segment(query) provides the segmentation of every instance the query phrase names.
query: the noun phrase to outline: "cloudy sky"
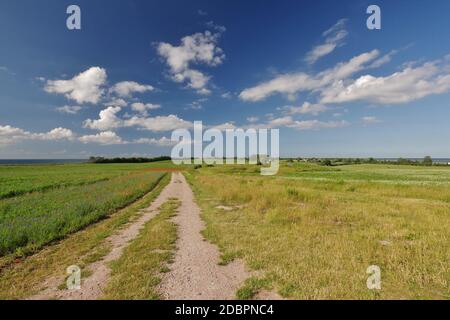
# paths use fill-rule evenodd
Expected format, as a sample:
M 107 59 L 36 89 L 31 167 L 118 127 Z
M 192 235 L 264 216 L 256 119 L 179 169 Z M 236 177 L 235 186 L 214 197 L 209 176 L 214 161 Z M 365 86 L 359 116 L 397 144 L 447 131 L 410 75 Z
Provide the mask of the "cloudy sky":
M 449 1 L 375 1 L 381 7 L 382 30 L 368 30 L 366 9 L 373 1 L 191 1 L 155 0 L 103 1 L 1 0 L 0 8 L 0 158 L 85 158 L 91 155 L 121 156 L 170 154 L 172 129 L 190 128 L 193 122 L 201 120 L 206 127 L 280 128 L 281 156 L 307 156 L 442 157 L 450 157 L 450 80 Z M 81 7 L 82 30 L 71 31 L 66 28 L 66 7 L 76 3 Z

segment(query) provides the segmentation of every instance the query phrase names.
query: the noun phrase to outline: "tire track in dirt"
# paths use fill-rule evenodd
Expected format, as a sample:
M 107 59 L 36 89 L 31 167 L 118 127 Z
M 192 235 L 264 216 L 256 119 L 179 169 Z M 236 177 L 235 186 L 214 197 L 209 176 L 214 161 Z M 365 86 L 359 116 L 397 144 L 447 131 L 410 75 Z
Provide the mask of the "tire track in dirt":
M 85 279 L 82 278 L 81 289 L 77 290 L 61 290 L 57 288 L 62 282 L 64 278 L 53 278 L 48 280 L 45 285 L 48 288 L 29 299 L 34 300 L 56 299 L 67 300 L 94 300 L 102 297 L 104 289 L 110 276 L 111 271 L 108 265 L 110 262 L 120 258 L 125 247 L 127 247 L 130 241 L 137 237 L 145 224 L 159 213 L 158 208 L 170 198 L 179 198 L 181 194 L 181 187 L 179 183 L 181 174 L 179 173 L 172 173 L 170 182 L 148 208 L 142 210 L 143 214 L 136 220 L 129 224 L 123 229 L 107 238 L 106 241 L 110 243 L 112 247 L 111 251 L 101 260 L 91 264 L 86 268 L 93 273 Z
M 236 291 L 240 286 L 251 274 L 246 271 L 243 262 L 236 260 L 225 266 L 219 266 L 220 253 L 217 247 L 204 239 L 200 232 L 206 227 L 200 216 L 201 210 L 195 202 L 193 193 L 184 176 L 178 173 L 177 178 L 181 193 L 179 197 L 181 203 L 177 216 L 172 219 L 178 226 L 177 252 L 175 254 L 174 262 L 170 267 L 171 271 L 163 275 L 159 290 L 164 299 L 195 300 L 203 299 L 210 300 L 223 300 L 234 299 Z

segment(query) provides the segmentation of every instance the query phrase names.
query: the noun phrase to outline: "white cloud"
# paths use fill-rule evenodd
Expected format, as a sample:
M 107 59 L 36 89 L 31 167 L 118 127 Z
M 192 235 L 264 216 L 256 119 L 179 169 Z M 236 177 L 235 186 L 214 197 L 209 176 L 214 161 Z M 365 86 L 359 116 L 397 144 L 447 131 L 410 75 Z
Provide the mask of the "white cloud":
M 325 105 L 321 104 L 312 104 L 308 102 L 304 102 L 302 106 L 285 106 L 280 108 L 284 113 L 289 115 L 302 114 L 308 114 L 317 115 L 328 110 L 328 109 Z
M 168 131 L 184 128 L 188 128 L 192 127 L 192 123 L 184 120 L 175 115 L 170 115 L 166 116 L 146 117 L 141 117 L 135 116 L 131 118 L 123 121 L 123 126 L 128 127 L 136 126 L 146 130 L 157 132 Z
M 87 70 L 77 75 L 69 80 L 47 80 L 44 90 L 50 93 L 64 94 L 67 98 L 75 101 L 78 103 L 90 103 L 94 104 L 98 103 L 101 98 L 104 91 L 101 87 L 106 83 L 107 77 L 105 69 L 98 67 L 92 67 Z
M 56 111 L 63 113 L 72 114 L 76 114 L 83 108 L 80 106 L 74 106 L 64 105 L 66 106 L 56 108 Z
M 83 126 L 86 128 L 94 129 L 102 131 L 120 127 L 122 125 L 122 121 L 118 116 L 117 118 L 117 113 L 121 111 L 121 107 L 109 107 L 99 112 L 99 120 L 94 120 L 88 119 L 84 121 Z
M 206 24 L 207 27 L 215 30 L 221 33 L 225 32 L 226 31 L 226 27 L 221 25 L 216 24 L 214 21 L 208 21 Z
M 59 127 L 52 130 L 46 133 L 32 133 L 19 128 L 13 127 L 9 125 L 4 126 L 0 125 L 0 145 L 6 145 L 15 143 L 26 140 L 50 140 L 54 141 L 61 140 L 72 140 L 75 136 L 73 132 L 69 129 Z
M 105 131 L 94 135 L 88 135 L 82 136 L 78 138 L 79 141 L 86 144 L 90 143 L 94 143 L 104 145 L 109 145 L 126 144 L 127 142 L 122 140 L 117 134 L 111 131 Z
M 337 47 L 342 46 L 344 39 L 347 37 L 348 33 L 345 29 L 344 30 L 347 19 L 341 19 L 332 27 L 328 30 L 323 33 L 323 37 L 325 37 L 325 42 L 313 48 L 306 56 L 305 61 L 309 64 L 313 64 L 319 59 L 324 56 L 329 54 L 334 51 Z
M 292 95 L 302 91 L 312 91 L 322 89 L 338 80 L 344 79 L 362 70 L 367 67 L 367 63 L 379 56 L 379 50 L 375 50 L 358 55 L 346 62 L 339 63 L 334 67 L 326 70 L 315 75 L 311 75 L 303 72 L 283 74 L 277 76 L 273 79 L 242 91 L 239 96 L 243 101 L 258 101 L 263 100 L 276 93 Z
M 131 105 L 131 108 L 133 111 L 141 113 L 143 115 L 148 115 L 148 111 L 151 110 L 155 110 L 161 108 L 161 105 L 157 104 L 153 104 L 149 103 L 145 104 L 140 102 L 136 102 Z
M 361 119 L 364 125 L 365 124 L 367 125 L 372 124 L 381 123 L 382 121 L 377 118 L 378 117 L 372 116 L 364 116 L 366 117 L 362 117 Z
M 166 137 L 162 137 L 158 139 L 154 138 L 142 138 L 134 140 L 133 143 L 140 144 L 146 144 L 160 146 L 171 146 L 177 143 Z
M 325 121 L 327 122 L 316 120 L 305 120 L 303 121 L 295 120 L 290 116 L 284 116 L 286 117 L 277 118 L 270 120 L 267 124 L 269 128 L 276 128 L 283 127 L 292 128 L 298 130 L 313 130 L 326 129 L 339 128 L 344 127 L 350 125 L 346 120 L 338 121 Z
M 124 99 L 118 98 L 113 98 L 112 100 L 104 104 L 105 106 L 122 107 L 126 107 L 128 104 Z
M 58 127 L 46 133 L 36 134 L 32 135 L 37 139 L 44 140 L 61 140 L 65 139 L 70 140 L 74 138 L 75 136 L 73 132 L 69 129 Z
M 338 81 L 321 93 L 321 103 L 340 103 L 356 101 L 366 101 L 381 104 L 398 104 L 405 103 L 419 99 L 432 94 L 441 94 L 450 91 L 450 65 L 449 61 L 442 61 L 427 62 L 422 65 L 415 68 L 408 66 L 400 72 L 396 72 L 386 77 L 376 77 L 369 75 L 362 76 L 355 80 L 349 81 Z
M 210 90 L 207 87 L 210 77 L 197 70 L 191 69 L 191 64 L 205 64 L 209 66 L 216 66 L 221 64 L 225 57 L 222 49 L 217 46 L 217 44 L 220 33 L 213 34 L 209 30 L 202 33 L 198 33 L 188 36 L 182 37 L 180 46 L 174 46 L 168 43 L 162 42 L 158 44 L 157 50 L 159 55 L 165 59 L 165 61 L 170 68 L 171 76 L 174 81 L 180 83 L 187 82 L 187 86 L 196 90 L 201 94 L 209 94 Z
M 217 125 L 210 126 L 212 127 L 210 128 L 221 130 L 231 129 L 235 129 L 236 127 L 234 123 L 235 122 L 227 122 Z
M 116 83 L 110 90 L 110 92 L 114 93 L 121 97 L 128 97 L 132 94 L 136 92 L 138 93 L 142 93 L 154 90 L 154 87 L 150 85 L 139 84 L 139 83 L 132 81 L 124 81 L 122 82 Z
M 389 63 L 392 59 L 393 56 L 398 53 L 398 50 L 393 50 L 373 62 L 369 67 L 370 68 L 377 68 L 385 64 Z
M 148 117 L 145 115 L 136 116 L 131 116 L 127 119 L 120 118 L 117 114 L 121 111 L 121 107 L 109 107 L 99 112 L 99 119 L 94 120 L 88 119 L 83 122 L 83 127 L 103 131 L 119 128 L 128 127 L 137 127 L 146 130 L 158 132 L 161 131 L 170 131 L 175 129 L 192 127 L 192 123 L 184 120 L 175 115 Z

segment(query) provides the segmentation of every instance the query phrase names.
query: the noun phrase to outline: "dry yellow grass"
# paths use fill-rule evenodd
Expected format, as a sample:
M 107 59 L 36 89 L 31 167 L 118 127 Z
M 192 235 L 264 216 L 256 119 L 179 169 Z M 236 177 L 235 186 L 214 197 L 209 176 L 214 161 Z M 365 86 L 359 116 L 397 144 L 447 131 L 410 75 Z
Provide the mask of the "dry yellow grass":
M 203 211 L 203 217 L 207 223 L 206 237 L 219 245 L 223 253 L 224 262 L 241 256 L 252 269 L 264 271 L 264 286 L 273 287 L 285 297 L 299 299 L 447 299 L 450 295 L 449 287 L 450 273 L 450 218 L 449 187 L 437 187 L 356 181 L 348 182 L 344 179 L 323 181 L 288 179 L 284 176 L 270 178 L 245 174 L 227 174 L 225 167 L 198 169 L 188 175 Z M 366 285 L 367 276 L 366 269 L 371 265 L 377 265 L 381 268 L 382 290 L 369 290 Z M 235 206 L 235 210 L 229 211 L 217 209 L 218 205 Z M 253 171 L 246 168 L 245 173 Z

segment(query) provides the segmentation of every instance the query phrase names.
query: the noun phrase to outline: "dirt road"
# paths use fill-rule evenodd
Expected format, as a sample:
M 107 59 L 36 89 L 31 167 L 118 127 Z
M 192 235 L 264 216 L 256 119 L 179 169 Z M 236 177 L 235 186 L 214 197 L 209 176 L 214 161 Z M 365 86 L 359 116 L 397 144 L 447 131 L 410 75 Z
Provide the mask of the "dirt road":
M 61 290 L 57 288 L 61 283 L 61 279 L 50 279 L 46 285 L 46 289 L 30 299 L 54 299 L 91 300 L 102 298 L 103 290 L 108 282 L 111 270 L 108 266 L 110 262 L 118 259 L 129 242 L 138 236 L 145 223 L 158 214 L 158 208 L 171 198 L 178 198 L 181 202 L 178 215 L 174 219 L 178 226 L 178 235 L 177 250 L 174 262 L 170 267 L 171 271 L 163 275 L 162 283 L 159 288 L 163 299 L 234 299 L 236 289 L 248 276 L 242 263 L 236 261 L 226 266 L 219 266 L 219 252 L 217 247 L 205 241 L 200 232 L 204 228 L 204 224 L 200 217 L 200 210 L 194 200 L 192 190 L 181 173 L 174 172 L 168 185 L 138 219 L 107 239 L 112 244 L 112 249 L 103 259 L 92 264 L 86 268 L 92 273 L 88 278 L 82 280 L 81 290 Z
M 204 223 L 200 217 L 200 209 L 195 202 L 193 192 L 182 174 L 177 174 L 177 183 L 181 193 L 179 197 L 182 203 L 178 214 L 174 219 L 178 226 L 178 233 L 177 250 L 174 263 L 170 267 L 171 271 L 163 276 L 162 281 L 159 288 L 162 295 L 165 299 L 180 299 L 184 300 L 207 299 L 231 299 L 235 298 L 235 292 L 243 281 L 249 276 L 245 269 L 243 264 L 239 261 L 235 261 L 225 266 L 218 266 L 220 254 L 216 246 L 204 240 L 200 232 L 204 229 Z

